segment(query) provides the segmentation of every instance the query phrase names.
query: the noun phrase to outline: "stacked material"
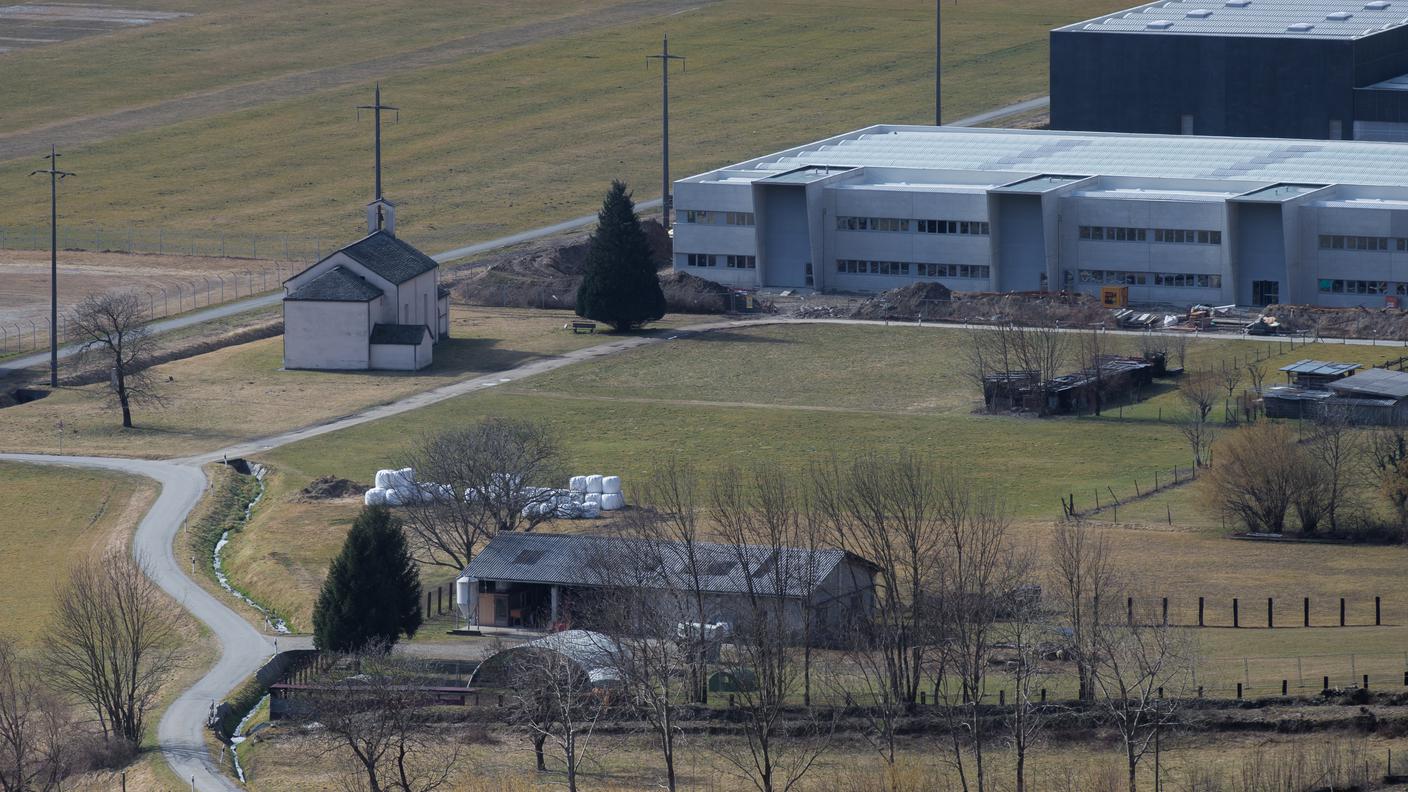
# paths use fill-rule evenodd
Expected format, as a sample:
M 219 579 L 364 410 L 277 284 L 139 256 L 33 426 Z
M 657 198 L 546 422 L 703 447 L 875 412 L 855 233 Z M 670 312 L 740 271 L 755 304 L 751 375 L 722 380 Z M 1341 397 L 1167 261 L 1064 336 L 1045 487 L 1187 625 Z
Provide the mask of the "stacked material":
M 569 488 L 572 492 L 582 494 L 584 502 L 599 506 L 602 511 L 612 511 L 622 509 L 624 505 L 620 476 L 592 474 L 586 475 L 572 476 L 569 481 Z
M 525 504 L 521 510 L 522 515 L 531 519 L 553 518 L 560 519 L 597 519 L 605 511 L 620 510 L 625 505 L 619 476 L 588 475 L 572 476 L 566 489 L 522 486 L 521 477 L 507 473 L 499 475 L 482 490 L 474 487 L 467 488 L 463 495 L 466 502 L 485 501 L 516 491 Z M 395 470 L 378 470 L 375 477 L 375 486 L 364 493 L 364 504 L 368 506 L 384 505 L 394 507 L 419 503 L 444 502 L 454 498 L 456 491 L 448 485 L 429 482 L 418 482 L 412 467 Z

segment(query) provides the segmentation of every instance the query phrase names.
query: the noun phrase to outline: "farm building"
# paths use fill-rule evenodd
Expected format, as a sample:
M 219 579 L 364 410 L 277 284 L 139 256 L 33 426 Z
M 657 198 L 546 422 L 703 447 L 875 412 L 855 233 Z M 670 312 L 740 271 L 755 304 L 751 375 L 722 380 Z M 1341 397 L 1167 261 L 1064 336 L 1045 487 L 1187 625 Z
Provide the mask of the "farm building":
M 710 623 L 745 624 L 749 613 L 744 598 L 751 588 L 766 586 L 774 569 L 790 570 L 782 597 L 799 624 L 803 598 L 810 597 L 820 635 L 847 626 L 847 613 L 868 612 L 873 605 L 873 563 L 841 551 L 827 548 L 810 554 L 801 548 L 785 548 L 779 553 L 761 546 L 736 547 L 698 542 L 691 557 L 685 545 L 583 535 L 499 533 L 474 558 L 456 581 L 456 604 L 470 627 L 512 627 L 544 630 L 571 626 L 589 627 L 590 616 L 574 605 L 618 586 L 618 581 L 651 579 L 653 587 L 690 590 L 696 574 L 709 601 Z M 646 576 L 631 566 L 663 557 L 662 565 Z M 812 585 L 804 584 L 809 569 Z
M 1319 361 L 1315 360 L 1301 360 L 1278 369 L 1286 374 L 1288 383 L 1298 388 L 1313 390 L 1324 390 L 1331 383 L 1350 376 L 1359 368 L 1360 364 Z
M 1055 29 L 1050 35 L 1051 125 L 1053 129 L 1320 139 L 1408 141 L 1408 6 L 1401 0 L 1163 0 Z
M 1330 381 L 1321 388 L 1286 386 L 1268 389 L 1263 397 L 1267 417 L 1316 419 L 1329 415 L 1354 424 L 1371 425 L 1408 425 L 1408 373 L 1375 368 Z
M 1408 146 L 1386 143 L 877 125 L 676 181 L 675 268 L 739 288 L 814 289 L 820 291 L 879 292 L 919 282 L 937 282 L 958 291 L 1073 291 L 1097 296 L 1103 286 L 1127 286 L 1135 303 L 1266 305 L 1279 302 L 1341 306 L 1384 306 L 1408 298 Z
M 1164 357 L 1160 355 L 1154 360 L 1114 356 L 1101 356 L 1098 371 L 1094 366 L 1052 378 L 1043 383 L 1037 383 L 1035 373 L 1027 371 L 995 372 L 983 376 L 984 405 L 990 410 L 1015 408 L 1048 414 L 1068 414 L 1094 411 L 1098 401 L 1102 404 L 1133 400 L 1142 389 L 1152 384 L 1154 377 L 1163 373 Z
M 288 369 L 378 370 L 417 370 L 432 364 L 434 344 L 448 335 L 448 292 L 438 285 L 438 265 L 434 260 L 394 235 L 394 205 L 382 199 L 368 207 L 369 235 L 335 251 L 284 282 L 284 367 Z

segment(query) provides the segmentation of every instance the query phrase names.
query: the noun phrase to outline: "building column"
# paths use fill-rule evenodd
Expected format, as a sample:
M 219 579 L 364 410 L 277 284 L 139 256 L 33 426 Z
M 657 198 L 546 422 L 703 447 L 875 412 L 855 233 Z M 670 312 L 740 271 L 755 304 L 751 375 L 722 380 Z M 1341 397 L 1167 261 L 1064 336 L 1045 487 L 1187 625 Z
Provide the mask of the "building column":
M 559 586 L 553 585 L 550 589 L 551 598 L 550 621 L 550 626 L 557 624 L 559 613 L 559 598 L 560 600 Z
M 459 603 L 464 609 L 464 614 L 467 626 L 478 627 L 478 605 L 479 581 L 474 578 L 460 578 L 468 582 L 465 601 Z

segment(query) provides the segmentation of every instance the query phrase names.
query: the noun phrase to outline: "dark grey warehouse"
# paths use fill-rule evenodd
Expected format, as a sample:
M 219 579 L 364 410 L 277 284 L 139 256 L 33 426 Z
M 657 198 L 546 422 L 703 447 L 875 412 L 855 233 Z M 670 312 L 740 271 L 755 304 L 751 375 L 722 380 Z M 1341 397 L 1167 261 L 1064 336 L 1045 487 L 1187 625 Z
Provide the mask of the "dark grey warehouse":
M 1408 0 L 1164 0 L 1056 29 L 1051 34 L 1051 125 L 1052 129 L 1223 136 L 1408 141 Z

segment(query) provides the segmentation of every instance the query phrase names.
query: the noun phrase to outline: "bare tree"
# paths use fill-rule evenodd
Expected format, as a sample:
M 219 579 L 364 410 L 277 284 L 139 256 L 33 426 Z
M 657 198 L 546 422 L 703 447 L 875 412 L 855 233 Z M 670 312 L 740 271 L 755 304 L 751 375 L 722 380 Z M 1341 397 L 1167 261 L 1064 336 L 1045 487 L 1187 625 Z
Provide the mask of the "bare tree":
M 1053 586 L 1058 607 L 1070 629 L 1069 651 L 1077 667 L 1078 697 L 1083 701 L 1093 700 L 1095 693 L 1093 677 L 1105 622 L 1102 618 L 1102 609 L 1107 611 L 1117 598 L 1118 576 L 1106 535 L 1079 521 L 1058 523 L 1051 549 Z
M 592 756 L 596 727 L 607 710 L 606 698 L 597 688 L 588 671 L 564 653 L 550 649 L 524 648 L 517 651 L 513 665 L 513 688 L 508 700 L 509 720 L 528 736 L 533 745 L 538 771 L 546 771 L 546 745 L 552 743 L 555 757 L 561 761 L 568 792 L 577 792 L 580 771 Z
M 1408 526 L 1408 431 L 1401 427 L 1384 427 L 1375 431 L 1368 443 L 1369 458 L 1377 475 L 1381 492 L 1393 507 L 1400 526 Z
M 43 685 L 37 671 L 8 639 L 0 636 L 0 792 L 48 792 L 59 789 L 68 770 L 69 748 L 73 738 L 71 718 L 63 702 Z
M 1227 402 L 1231 401 L 1242 380 L 1242 369 L 1236 366 L 1225 362 L 1218 371 L 1218 377 L 1219 383 L 1225 392 L 1225 398 Z
M 1172 352 L 1177 361 L 1178 368 L 1186 368 L 1186 360 L 1190 345 L 1190 338 L 1188 334 L 1184 333 L 1179 333 L 1173 336 L 1172 348 Z
M 1054 669 L 1045 664 L 1045 657 L 1057 644 L 1058 635 L 1042 603 L 1039 591 L 1028 589 L 1017 589 L 1005 602 L 1008 617 L 999 625 L 1000 641 L 1009 651 L 1004 670 L 1013 691 L 1008 730 L 1015 757 L 1014 770 L 1016 792 L 1027 792 L 1026 761 L 1047 726 L 1054 706 L 1044 701 L 1045 683 L 1054 676 Z
M 1202 467 L 1210 464 L 1210 454 L 1216 435 L 1216 430 L 1212 423 L 1203 419 L 1197 409 L 1190 409 L 1185 416 L 1179 419 L 1177 425 L 1180 432 L 1188 444 L 1192 455 L 1194 467 Z
M 1218 464 L 1211 467 L 1203 479 L 1206 496 L 1216 508 L 1241 520 L 1250 531 L 1283 533 L 1286 514 L 1293 503 L 1304 457 L 1291 431 L 1283 425 L 1261 422 L 1232 433 L 1219 444 Z
M 1217 375 L 1211 371 L 1185 373 L 1179 389 L 1179 395 L 1196 412 L 1198 422 L 1205 422 L 1216 403 L 1220 386 Z
M 1082 363 L 1088 370 L 1094 382 L 1093 393 L 1095 415 L 1100 415 L 1104 405 L 1104 361 L 1111 353 L 1111 344 L 1102 327 L 1094 326 L 1086 333 L 1080 335 L 1080 344 Z
M 1137 766 L 1152 747 L 1159 733 L 1176 722 L 1182 692 L 1186 686 L 1193 653 L 1191 642 L 1186 633 L 1165 625 L 1148 626 L 1137 621 L 1101 630 L 1094 679 L 1099 692 L 1099 704 L 1119 734 L 1127 763 L 1129 792 L 1137 792 Z
M 1264 382 L 1266 373 L 1266 364 L 1260 360 L 1255 358 L 1250 358 L 1245 365 L 1245 369 L 1247 373 L 1253 390 L 1256 394 L 1260 395 L 1263 391 Z
M 980 389 L 986 388 L 986 376 L 1001 375 L 1009 382 L 1018 377 L 1037 386 L 1057 375 L 1071 354 L 1072 335 L 1048 322 L 1024 325 L 1004 324 L 969 331 L 968 348 L 969 372 Z
M 346 789 L 373 792 L 428 792 L 448 786 L 451 774 L 460 762 L 459 747 L 440 738 L 431 724 L 425 721 L 425 709 L 436 703 L 425 687 L 430 684 L 428 670 L 415 661 L 383 652 L 371 652 L 334 657 L 326 664 L 326 670 L 302 696 L 302 715 L 322 726 L 318 732 L 327 751 L 339 757 L 344 763 Z
M 71 319 L 72 332 L 80 340 L 79 359 L 81 364 L 91 363 L 109 371 L 109 392 L 122 413 L 122 427 L 132 428 L 131 405 L 136 404 L 162 405 L 164 399 L 156 390 L 149 370 L 154 363 L 157 341 L 146 329 L 140 298 L 134 293 L 126 292 L 87 295 L 74 309 Z
M 1349 415 L 1343 407 L 1329 404 L 1316 422 L 1303 447 L 1311 465 L 1319 468 L 1324 482 L 1323 491 L 1324 512 L 1332 531 L 1338 531 L 1341 526 L 1341 518 L 1346 510 L 1352 510 L 1355 504 L 1356 484 L 1364 472 L 1364 441 L 1362 435 L 1352 426 Z
M 155 702 L 162 683 L 185 659 L 177 629 L 180 616 L 179 608 L 146 575 L 143 563 L 118 549 L 104 555 L 78 562 L 61 588 L 51 627 L 45 638 L 45 663 L 56 686 L 84 702 L 95 714 L 105 735 L 140 744 L 147 714 Z
M 546 505 L 555 496 L 545 485 L 562 480 L 563 474 L 559 447 L 550 429 L 543 423 L 491 416 L 467 428 L 449 430 L 420 438 L 405 462 L 416 471 L 424 495 L 403 504 L 403 519 L 414 551 L 423 562 L 461 570 L 471 560 L 477 547 L 501 531 L 530 530 L 554 515 Z

